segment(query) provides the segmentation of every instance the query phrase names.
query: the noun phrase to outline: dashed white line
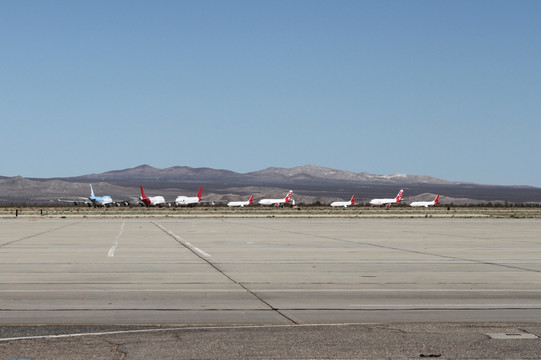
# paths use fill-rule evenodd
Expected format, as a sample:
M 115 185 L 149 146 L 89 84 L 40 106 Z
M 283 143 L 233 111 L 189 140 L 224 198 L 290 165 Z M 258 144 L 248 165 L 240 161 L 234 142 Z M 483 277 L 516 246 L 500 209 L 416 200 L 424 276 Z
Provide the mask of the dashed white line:
M 211 258 L 212 256 L 199 248 L 186 241 L 182 238 L 171 231 L 165 228 L 159 224 L 155 222 L 151 222 L 153 223 L 157 226 L 163 231 L 191 250 L 198 253 L 203 256 L 207 258 Z
M 194 246 L 190 246 L 192 249 L 205 257 L 210 258 L 211 256 L 211 255 L 205 252 L 197 247 Z
M 124 221 L 121 225 L 120 230 L 117 236 L 116 237 L 114 242 L 108 253 L 108 257 L 114 257 L 114 253 L 118 245 L 120 237 L 123 232 L 125 226 L 125 222 Z

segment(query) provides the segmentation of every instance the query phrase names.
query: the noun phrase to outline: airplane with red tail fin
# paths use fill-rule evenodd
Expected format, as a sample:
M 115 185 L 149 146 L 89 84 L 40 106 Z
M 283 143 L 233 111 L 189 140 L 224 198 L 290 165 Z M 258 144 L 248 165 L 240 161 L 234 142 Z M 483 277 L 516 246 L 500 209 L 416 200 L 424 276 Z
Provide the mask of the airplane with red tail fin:
M 272 205 L 277 206 L 275 207 L 282 206 L 287 204 L 291 205 L 294 205 L 294 200 L 292 200 L 292 198 L 293 190 L 290 190 L 286 196 L 282 199 L 261 199 L 258 203 L 261 205 Z
M 192 197 L 182 196 L 178 196 L 175 201 L 174 204 L 177 206 L 194 206 L 199 203 L 202 197 L 202 192 L 203 186 L 200 186 L 198 191 L 197 196 Z
M 396 204 L 399 203 L 402 199 L 404 190 L 402 189 L 401 189 L 395 198 L 371 199 L 373 200 L 370 201 L 370 205 L 376 206 L 380 206 L 385 205 L 389 208 L 392 204 Z
M 330 206 L 333 207 L 341 207 L 339 206 L 346 208 L 351 205 L 354 205 L 355 197 L 355 195 L 353 195 L 350 201 L 336 201 L 331 203 Z
M 439 201 L 439 195 L 436 195 L 435 199 L 432 201 L 422 201 L 412 202 L 410 205 L 410 206 L 415 207 L 427 207 L 437 205 Z
M 246 201 L 232 201 L 227 204 L 227 206 L 232 207 L 242 207 L 251 205 L 253 202 L 254 195 L 251 195 L 250 199 Z
M 141 196 L 140 199 L 145 206 L 160 206 L 167 205 L 163 196 L 157 196 L 147 197 L 145 193 L 142 185 L 140 185 L 141 192 Z

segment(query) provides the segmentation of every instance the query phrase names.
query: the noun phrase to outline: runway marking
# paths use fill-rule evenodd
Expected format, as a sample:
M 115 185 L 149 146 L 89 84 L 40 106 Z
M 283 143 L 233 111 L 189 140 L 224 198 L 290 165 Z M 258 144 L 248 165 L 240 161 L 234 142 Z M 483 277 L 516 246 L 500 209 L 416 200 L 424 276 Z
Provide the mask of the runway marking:
M 300 293 L 307 292 L 336 293 L 391 293 L 454 293 L 522 293 L 541 293 L 541 290 L 523 289 L 525 290 L 515 289 L 498 289 L 476 290 L 446 289 L 411 289 L 407 290 L 401 289 L 328 289 L 309 288 L 305 289 L 253 289 L 252 292 L 263 293 Z M 154 292 L 158 293 L 177 292 L 246 292 L 247 290 L 243 288 L 237 289 L 217 289 L 202 288 L 198 289 L 71 289 L 1 289 L 0 293 L 30 293 L 79 292 L 83 293 L 102 292 L 106 293 L 123 292 Z
M 62 292 L 93 293 L 93 292 L 100 293 L 134 293 L 138 292 L 147 293 L 166 293 L 199 292 L 246 292 L 246 290 L 241 288 L 239 289 L 212 289 L 202 288 L 200 289 L 167 289 L 163 290 L 157 289 L 140 289 L 142 290 L 132 289 L 121 290 L 119 289 L 78 289 L 74 290 L 58 289 L 46 289 L 24 290 L 16 289 L 18 290 L 0 290 L 0 293 L 51 293 Z
M 120 230 L 113 243 L 113 245 L 110 249 L 108 253 L 108 257 L 114 257 L 114 253 L 117 247 L 118 247 L 118 243 L 121 235 L 123 232 L 125 226 L 125 222 L 124 221 L 121 225 Z
M 537 304 L 437 304 L 433 305 L 425 304 L 387 304 L 389 305 L 381 304 L 351 304 L 350 307 L 360 308 L 358 310 L 441 310 L 469 310 L 486 310 L 509 309 L 539 309 L 541 305 Z M 310 308 L 308 310 L 316 310 Z M 329 308 L 329 310 L 333 310 L 333 308 Z
M 194 250 L 200 254 L 206 257 L 211 257 L 211 255 L 210 255 L 199 248 L 195 246 L 193 246 L 190 242 L 186 242 L 186 246 L 187 245 Z M 177 235 L 172 234 L 175 236 Z
M 308 288 L 306 289 L 258 289 L 253 291 L 262 292 L 366 292 L 375 293 L 379 292 L 406 293 L 413 293 L 417 292 L 421 293 L 440 292 L 465 292 L 470 293 L 485 292 L 489 293 L 494 292 L 503 292 L 507 293 L 520 292 L 531 292 L 536 293 L 541 292 L 541 290 L 533 289 L 523 289 L 525 290 L 517 289 L 398 289 L 371 289 L 367 288 L 361 289 L 313 289 Z
M 321 324 L 289 324 L 267 325 L 247 325 L 225 326 L 191 326 L 168 328 L 140 329 L 136 330 L 125 330 L 102 332 L 81 333 L 49 335 L 44 335 L 4 338 L 0 338 L 0 342 L 5 342 L 23 340 L 48 339 L 55 339 L 90 336 L 102 336 L 130 334 L 177 331 L 183 330 L 187 331 L 202 330 L 223 330 L 246 329 L 258 329 L 281 328 L 294 328 L 325 327 L 356 326 L 366 326 L 375 325 L 378 323 L 369 322 L 364 323 L 343 323 Z
M 181 244 L 192 251 L 198 253 L 198 254 L 203 256 L 209 258 L 212 256 L 209 254 L 197 247 L 192 245 L 191 243 L 186 241 L 182 238 L 159 224 L 153 221 L 152 222 L 152 223 L 170 236 L 172 237 Z
M 512 333 L 485 333 L 485 336 L 486 335 L 493 339 L 505 340 L 514 339 L 512 340 L 523 339 L 529 339 L 529 340 L 539 338 L 536 335 L 522 332 L 516 332 Z

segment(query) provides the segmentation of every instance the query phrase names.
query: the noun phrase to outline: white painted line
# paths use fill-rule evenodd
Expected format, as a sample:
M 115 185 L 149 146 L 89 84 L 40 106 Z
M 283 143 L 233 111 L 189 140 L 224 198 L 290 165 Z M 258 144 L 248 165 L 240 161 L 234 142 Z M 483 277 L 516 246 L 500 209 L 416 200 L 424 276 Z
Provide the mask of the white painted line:
M 184 239 L 172 232 L 172 231 L 168 230 L 159 224 L 158 224 L 154 222 L 153 223 L 169 235 L 175 239 L 179 242 L 187 247 L 191 250 L 198 253 L 203 256 L 209 258 L 213 257 L 212 256 L 199 248 L 193 245 L 189 242 L 184 240 Z
M 157 289 L 127 289 L 123 290 L 119 289 L 76 289 L 72 290 L 62 289 L 43 289 L 21 290 L 0 290 L 0 293 L 56 293 L 61 292 L 65 293 L 69 292 L 86 293 L 135 293 L 139 292 L 146 293 L 172 293 L 195 292 L 239 292 L 244 293 L 248 291 L 242 288 L 234 289 L 214 289 L 202 288 L 200 289 L 163 289 L 165 290 Z
M 182 330 L 186 331 L 201 330 L 212 330 L 235 329 L 257 329 L 280 328 L 287 328 L 298 327 L 302 328 L 313 327 L 338 327 L 342 326 L 346 327 L 364 325 L 375 325 L 378 323 L 365 322 L 367 323 L 345 323 L 323 324 L 303 324 L 285 325 L 281 324 L 277 325 L 250 325 L 228 326 L 192 326 L 168 328 L 145 329 L 102 332 L 66 334 L 52 335 L 29 336 L 23 337 L 0 338 L 0 342 L 4 342 L 22 340 L 45 339 L 70 338 L 73 337 L 96 336 L 100 336 L 124 334 L 133 334 L 142 333 L 161 332 L 178 331 Z
M 117 236 L 116 237 L 114 242 L 108 253 L 108 257 L 114 257 L 114 253 L 118 245 L 120 237 L 123 232 L 125 226 L 125 222 L 124 221 L 121 225 L 120 230 Z
M 453 292 L 476 293 L 487 293 L 498 292 L 513 293 L 517 292 L 526 293 L 537 293 L 541 292 L 541 289 L 473 289 L 475 290 L 467 289 L 399 289 L 401 288 L 393 289 L 344 289 L 336 288 L 338 289 L 302 288 L 297 289 L 251 289 L 255 292 L 346 292 L 353 292 L 357 293 L 361 292 L 372 293 L 377 293 L 379 292 L 384 293 L 388 292 L 399 293 L 429 293 L 433 292 L 437 293 L 442 292 Z
M 531 339 L 535 339 L 539 338 L 536 335 L 527 333 L 519 332 L 511 332 L 509 333 L 485 333 L 485 336 L 486 335 L 493 339 L 506 340 L 512 340 Z
M 86 333 L 66 334 L 54 335 L 32 336 L 22 337 L 4 338 L 0 338 L 0 342 L 14 341 L 19 340 L 42 339 L 49 339 L 70 338 L 74 337 L 95 336 L 112 335 L 123 334 L 142 333 L 153 332 L 174 331 L 178 331 L 184 328 L 171 328 L 169 329 L 148 329 L 136 330 L 114 331 L 106 332 Z
M 503 308 L 508 309 L 536 309 L 541 308 L 541 304 L 488 304 L 484 303 L 474 304 L 428 304 L 423 304 L 353 304 L 348 306 L 363 309 L 379 309 L 383 310 L 390 309 L 397 309 L 406 310 L 421 309 L 425 310 L 432 309 L 499 309 Z
M 300 293 L 307 292 L 319 292 L 324 293 L 328 292 L 347 293 L 372 292 L 398 292 L 402 293 L 407 292 L 411 293 L 418 292 L 424 293 L 429 292 L 466 292 L 470 293 L 499 292 L 512 293 L 516 292 L 525 293 L 539 293 L 541 290 L 534 290 L 530 289 L 524 290 L 511 289 L 491 290 L 452 290 L 405 290 L 399 289 L 393 290 L 353 289 L 251 289 L 252 292 L 257 293 L 262 293 L 266 292 L 275 293 L 287 293 L 296 292 Z M 199 289 L 114 289 L 68 289 L 64 288 L 60 289 L 0 289 L 0 293 L 48 292 L 64 292 L 68 291 L 83 292 L 197 292 L 201 291 L 208 292 L 224 292 L 247 291 L 243 289 L 210 289 L 206 287 Z
M 210 258 L 211 256 L 211 255 L 205 252 L 197 247 L 193 246 L 191 246 L 191 248 L 205 257 L 206 257 Z

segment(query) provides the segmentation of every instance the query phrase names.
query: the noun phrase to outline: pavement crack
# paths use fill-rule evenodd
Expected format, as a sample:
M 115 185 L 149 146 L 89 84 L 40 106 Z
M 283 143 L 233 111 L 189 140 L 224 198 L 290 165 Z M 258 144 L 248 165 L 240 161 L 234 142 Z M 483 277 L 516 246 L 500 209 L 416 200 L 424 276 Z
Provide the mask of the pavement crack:
M 384 249 L 414 254 L 433 256 L 445 259 L 461 261 L 465 261 L 477 264 L 494 266 L 517 270 L 525 271 L 528 272 L 541 273 L 541 270 L 535 269 L 492 262 L 473 259 L 445 255 L 423 251 L 413 250 L 391 246 L 381 245 L 363 241 L 341 239 L 336 237 L 318 234 L 314 234 L 303 232 L 295 231 L 288 229 L 279 229 L 260 226 L 247 225 L 256 228 L 270 230 L 286 233 L 311 236 L 318 238 L 342 242 L 369 246 Z
M 126 358 L 127 354 L 127 353 L 121 350 L 120 349 L 121 346 L 123 346 L 123 344 L 119 344 L 115 346 L 115 352 L 119 353 L 120 357 L 119 359 L 122 360 Z
M 70 223 L 62 225 L 62 226 L 47 230 L 34 234 L 18 239 L 6 242 L 7 243 L 1 244 L 0 243 L 0 247 L 7 246 L 15 243 L 18 242 L 32 238 L 45 234 L 62 229 L 68 227 L 76 225 L 82 222 L 80 221 L 78 222 Z
M 210 266 L 225 277 L 230 281 L 243 289 L 254 297 L 270 309 L 274 311 L 293 324 L 299 324 L 290 317 L 286 315 L 277 308 L 272 305 L 243 284 L 232 277 L 226 273 L 218 266 L 212 262 L 207 257 L 203 256 L 201 251 L 196 251 L 193 246 L 188 245 L 184 240 L 153 220 L 152 223 L 153 224 L 168 235 L 174 239 L 180 244 L 191 252 L 200 259 L 205 262 Z

